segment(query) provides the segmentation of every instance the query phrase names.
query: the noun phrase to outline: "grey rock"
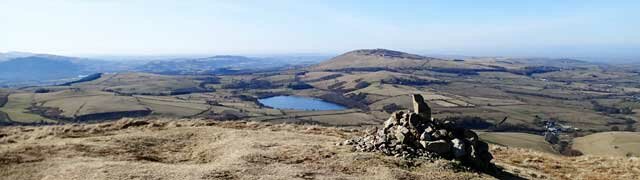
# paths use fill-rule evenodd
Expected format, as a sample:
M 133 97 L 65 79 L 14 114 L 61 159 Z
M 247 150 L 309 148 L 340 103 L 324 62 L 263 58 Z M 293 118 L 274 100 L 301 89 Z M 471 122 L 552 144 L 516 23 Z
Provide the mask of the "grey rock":
M 466 155 L 466 151 L 465 149 L 466 147 L 463 141 L 459 139 L 456 138 L 451 141 L 452 145 L 453 153 L 456 158 L 460 158 L 465 156 Z
M 397 120 L 401 119 L 405 113 L 404 111 L 398 111 L 396 112 L 395 112 L 390 116 Z
M 427 141 L 432 141 L 436 139 L 429 133 L 425 131 L 425 132 L 422 133 L 420 137 L 420 140 Z
M 371 142 L 373 140 L 373 136 L 368 136 L 362 139 L 364 140 L 362 141 L 367 142 Z
M 381 138 L 385 138 L 386 139 L 387 134 L 388 130 L 380 130 L 377 132 L 377 136 Z
M 438 131 L 434 131 L 436 132 L 431 133 L 431 135 L 435 141 L 436 140 L 443 139 L 443 136 L 440 135 Z
M 440 129 L 439 131 L 438 129 L 438 134 L 442 136 L 440 137 L 448 137 L 450 136 L 450 132 L 448 130 L 444 129 Z
M 399 121 L 399 125 L 404 126 L 408 126 L 409 124 L 408 118 L 409 119 L 411 115 L 411 113 L 407 113 L 409 114 L 404 114 L 402 118 Z
M 431 126 L 427 127 L 424 131 L 424 132 L 429 133 L 433 133 L 435 131 L 434 128 L 433 128 Z
M 403 134 L 407 134 L 409 133 L 409 129 L 406 127 L 402 126 L 398 126 L 396 130 L 396 132 L 402 133 Z
M 446 139 L 447 135 L 448 135 L 448 131 L 444 129 L 440 129 L 436 131 L 434 131 L 431 135 L 436 139 Z
M 414 94 L 412 95 L 413 103 L 413 111 L 418 114 L 422 115 L 424 119 L 430 119 L 431 117 L 431 110 L 429 106 L 424 102 L 424 98 L 419 94 Z
M 438 140 L 436 141 L 420 141 L 420 144 L 428 151 L 434 152 L 440 154 L 444 154 L 450 152 L 451 146 L 452 145 L 444 140 Z
M 388 129 L 393 126 L 399 123 L 399 119 L 403 116 L 399 114 L 403 114 L 402 111 L 397 111 L 399 112 L 394 112 L 388 120 L 384 122 L 384 128 L 385 130 Z
M 409 129 L 403 126 L 399 126 L 396 130 L 395 132 L 396 140 L 401 143 L 404 144 L 408 141 Z
M 466 139 L 472 143 L 476 143 L 479 139 L 478 135 L 474 132 L 471 130 L 467 129 L 464 131 L 464 135 L 465 139 Z
M 341 144 L 347 145 L 351 145 L 355 143 L 351 140 L 346 140 Z
M 443 128 L 451 129 L 455 127 L 455 123 L 451 121 L 445 121 L 441 124 L 445 127 Z

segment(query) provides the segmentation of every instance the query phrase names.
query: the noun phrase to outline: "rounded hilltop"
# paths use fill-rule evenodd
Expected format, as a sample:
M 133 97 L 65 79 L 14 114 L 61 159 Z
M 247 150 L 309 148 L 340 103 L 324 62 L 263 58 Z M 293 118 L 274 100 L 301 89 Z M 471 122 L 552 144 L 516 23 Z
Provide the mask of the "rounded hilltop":
M 347 55 L 351 54 L 354 55 L 373 56 L 377 56 L 391 58 L 413 59 L 418 60 L 424 60 L 433 59 L 435 58 L 430 58 L 423 56 L 403 52 L 379 48 L 375 49 L 364 49 L 354 50 L 346 53 L 343 55 Z
M 383 70 L 391 70 L 395 71 L 408 70 L 419 70 L 428 69 L 436 71 L 443 71 L 460 70 L 464 71 L 475 70 L 491 70 L 495 69 L 494 67 L 479 65 L 475 64 L 437 58 L 418 55 L 399 51 L 384 49 L 360 49 L 358 50 L 353 50 L 311 67 L 309 70 L 316 71 L 358 71 L 369 72 Z

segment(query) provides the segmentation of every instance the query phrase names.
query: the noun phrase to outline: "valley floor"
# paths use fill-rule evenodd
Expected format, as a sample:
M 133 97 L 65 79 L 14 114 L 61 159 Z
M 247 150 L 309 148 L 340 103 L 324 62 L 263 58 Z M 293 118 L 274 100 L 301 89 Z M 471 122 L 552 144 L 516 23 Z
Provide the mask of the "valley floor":
M 176 120 L 124 119 L 119 121 L 96 124 L 74 124 L 55 126 L 17 126 L 0 128 L 0 179 L 484 179 L 507 178 L 552 179 L 640 179 L 640 158 L 594 156 L 566 157 L 530 150 L 492 145 L 491 150 L 495 157 L 494 162 L 505 169 L 503 176 L 497 177 L 460 168 L 450 161 L 406 160 L 374 153 L 352 152 L 350 146 L 336 146 L 338 142 L 362 134 L 362 130 L 301 125 L 248 122 L 219 122 L 200 120 Z

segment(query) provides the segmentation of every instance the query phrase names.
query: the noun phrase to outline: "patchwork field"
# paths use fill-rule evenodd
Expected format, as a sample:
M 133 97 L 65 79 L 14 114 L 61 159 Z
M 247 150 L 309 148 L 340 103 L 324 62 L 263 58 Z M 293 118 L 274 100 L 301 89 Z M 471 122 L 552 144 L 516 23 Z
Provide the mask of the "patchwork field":
M 434 83 L 441 83 L 444 81 L 431 77 L 410 75 L 408 74 L 398 73 L 386 71 L 378 71 L 374 72 L 366 72 L 344 73 L 335 73 L 313 72 L 308 73 L 301 77 L 302 80 L 307 81 L 316 88 L 326 90 L 338 89 L 341 90 L 355 90 L 363 88 L 371 84 L 390 83 L 395 83 L 399 84 L 406 83 L 421 83 L 425 84 Z
M 8 102 L 4 106 L 0 108 L 0 112 L 1 111 L 7 114 L 11 121 L 16 122 L 26 123 L 47 122 L 56 122 L 50 119 L 28 112 L 28 108 L 31 107 L 32 103 L 35 103 L 34 98 L 34 94 L 28 93 L 15 93 L 8 96 Z
M 98 88 L 102 90 L 115 92 L 125 94 L 137 94 L 160 95 L 164 95 L 177 94 L 187 92 L 200 92 L 208 90 L 200 86 L 203 81 L 192 77 L 169 76 L 143 73 L 117 73 L 115 74 L 107 74 L 96 80 L 82 83 L 74 84 L 75 87 L 83 87 Z

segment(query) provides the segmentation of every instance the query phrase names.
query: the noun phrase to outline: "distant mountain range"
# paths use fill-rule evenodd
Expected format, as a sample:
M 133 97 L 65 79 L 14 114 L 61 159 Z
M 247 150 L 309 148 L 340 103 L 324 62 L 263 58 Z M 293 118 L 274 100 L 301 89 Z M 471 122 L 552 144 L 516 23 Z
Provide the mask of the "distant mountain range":
M 44 82 L 63 79 L 77 79 L 81 76 L 97 73 L 124 72 L 132 71 L 176 75 L 230 74 L 237 73 L 249 73 L 258 71 L 305 66 L 311 70 L 334 71 L 352 70 L 363 71 L 372 71 L 385 70 L 389 71 L 408 70 L 428 70 L 438 72 L 466 74 L 474 74 L 485 71 L 506 71 L 518 73 L 529 72 L 545 72 L 556 69 L 599 66 L 605 66 L 602 64 L 572 59 L 532 58 L 482 57 L 438 58 L 385 49 L 362 49 L 348 52 L 330 59 L 326 56 L 317 55 L 313 56 L 285 56 L 253 57 L 224 55 L 199 58 L 187 55 L 183 58 L 167 57 L 167 59 L 141 59 L 134 61 L 123 61 L 95 59 L 20 52 L 0 53 L 0 85 L 19 84 L 15 86 L 30 85 L 40 85 Z
M 66 80 L 80 78 L 80 76 L 102 72 L 114 72 L 125 71 L 131 68 L 132 62 L 123 62 L 107 61 L 91 59 L 46 54 L 24 53 L 19 53 L 13 52 L 0 54 L 1 59 L 0 62 L 0 85 L 14 85 L 19 86 L 49 84 L 55 83 L 59 80 L 68 81 Z
M 231 56 L 226 55 L 222 56 L 215 56 L 203 58 L 187 59 L 177 59 L 153 61 L 138 67 L 133 70 L 137 71 L 164 74 L 222 74 L 247 71 L 272 69 L 290 66 L 315 64 L 325 59 L 325 57 L 298 57 L 294 56 L 276 57 L 257 57 Z
M 24 57 L 27 57 L 35 55 L 36 54 L 25 52 L 18 52 L 12 51 L 14 52 L 0 53 L 0 62 L 12 59 Z
M 153 61 L 138 67 L 134 70 L 145 72 L 148 72 L 166 74 L 208 74 L 221 69 L 253 69 L 258 64 L 262 65 L 257 67 L 264 67 L 265 63 L 261 62 L 258 60 L 249 58 L 242 56 L 214 56 L 212 57 L 193 59 L 179 59 L 167 60 Z
M 80 65 L 71 62 L 71 61 L 62 59 L 36 56 L 32 56 L 28 57 L 22 57 L 0 62 L 0 79 L 8 81 L 27 81 L 40 80 L 57 79 L 73 77 L 79 75 L 82 69 Z
M 0 85 L 6 85 L 19 86 L 48 84 L 57 83 L 52 81 L 63 79 L 77 79 L 81 76 L 96 73 L 123 72 L 128 71 L 148 72 L 162 74 L 219 74 L 239 72 L 245 72 L 253 70 L 261 70 L 282 68 L 292 66 L 306 65 L 315 64 L 328 58 L 324 56 L 284 56 L 262 57 L 228 56 L 215 56 L 203 58 L 186 58 L 146 61 L 142 60 L 136 61 L 109 61 L 105 60 L 41 54 L 18 52 L 11 52 L 7 53 L 0 53 Z

